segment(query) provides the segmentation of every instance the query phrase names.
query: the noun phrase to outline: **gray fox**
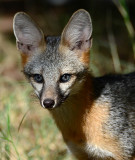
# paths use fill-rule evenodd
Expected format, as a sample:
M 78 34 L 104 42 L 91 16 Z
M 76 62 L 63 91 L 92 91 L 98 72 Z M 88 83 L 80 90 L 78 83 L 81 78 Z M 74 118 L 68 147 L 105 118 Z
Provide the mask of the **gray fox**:
M 43 32 L 38 26 L 27 14 L 20 12 L 15 15 L 13 22 L 13 27 L 18 49 L 21 53 L 23 67 L 23 71 L 26 77 L 30 82 L 33 87 L 42 107 L 49 110 L 63 136 L 65 142 L 75 157 L 79 160 L 135 160 L 135 73 L 133 73 L 122 75 L 106 75 L 102 77 L 93 77 L 89 70 L 89 55 L 92 44 L 92 22 L 89 13 L 82 8 L 74 13 L 65 27 L 61 35 L 57 37 L 53 36 L 44 36 Z

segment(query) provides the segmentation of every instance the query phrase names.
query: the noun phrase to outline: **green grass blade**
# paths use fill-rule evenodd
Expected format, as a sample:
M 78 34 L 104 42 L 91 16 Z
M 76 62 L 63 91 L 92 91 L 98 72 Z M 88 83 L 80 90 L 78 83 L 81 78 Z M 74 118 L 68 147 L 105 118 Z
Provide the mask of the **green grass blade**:
M 130 18 L 128 8 L 125 0 L 113 0 L 114 3 L 117 7 L 120 13 L 124 20 L 124 22 L 128 32 L 130 40 L 131 40 L 132 47 L 134 55 L 134 60 L 135 58 L 135 32 L 132 24 Z

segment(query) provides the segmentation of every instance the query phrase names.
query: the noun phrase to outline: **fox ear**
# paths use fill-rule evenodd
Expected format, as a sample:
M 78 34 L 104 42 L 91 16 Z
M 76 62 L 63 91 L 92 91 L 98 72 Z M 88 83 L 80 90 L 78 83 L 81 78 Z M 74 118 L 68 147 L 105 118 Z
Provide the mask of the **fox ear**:
M 88 12 L 82 9 L 80 9 L 73 14 L 68 23 L 64 29 L 62 33 L 61 39 L 61 43 L 63 46 L 67 46 L 70 50 L 75 50 L 73 49 L 80 50 L 84 51 L 84 52 L 89 50 L 91 46 L 91 42 L 92 28 L 92 24 L 90 16 Z
M 43 32 L 38 28 L 37 24 L 35 24 L 31 18 L 26 14 L 22 12 L 18 12 L 14 17 L 13 22 L 13 26 L 14 34 L 16 38 L 17 44 L 18 49 L 22 52 L 20 53 L 25 53 L 25 55 L 28 55 L 34 52 L 38 52 L 42 50 L 40 49 L 43 49 L 45 45 Z

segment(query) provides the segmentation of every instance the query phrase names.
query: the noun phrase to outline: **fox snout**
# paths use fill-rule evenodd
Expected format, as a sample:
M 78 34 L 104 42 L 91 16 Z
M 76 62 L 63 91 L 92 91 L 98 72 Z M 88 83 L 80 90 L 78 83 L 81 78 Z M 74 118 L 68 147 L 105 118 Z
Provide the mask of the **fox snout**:
M 52 109 L 57 107 L 61 105 L 61 103 L 63 103 L 66 99 L 66 98 L 69 96 L 61 93 L 59 92 L 61 92 L 60 89 L 58 90 L 53 89 L 55 90 L 53 91 L 50 90 L 49 92 L 44 91 L 46 92 L 40 93 L 42 94 L 40 98 L 39 96 L 40 102 L 42 107 L 48 109 Z
M 48 109 L 53 109 L 57 104 L 57 95 L 55 89 L 54 89 L 50 87 L 48 89 L 44 89 L 41 94 L 40 100 L 41 104 L 42 107 Z
M 55 101 L 52 99 L 45 99 L 43 102 L 42 106 L 48 109 L 52 109 L 55 104 Z

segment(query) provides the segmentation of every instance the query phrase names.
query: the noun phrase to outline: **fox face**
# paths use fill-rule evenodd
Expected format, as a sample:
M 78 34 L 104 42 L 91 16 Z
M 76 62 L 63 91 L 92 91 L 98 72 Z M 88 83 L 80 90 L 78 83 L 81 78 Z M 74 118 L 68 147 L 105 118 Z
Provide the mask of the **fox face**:
M 67 97 L 71 96 L 76 93 L 83 82 L 84 78 L 88 71 L 89 63 L 89 52 L 91 45 L 92 25 L 90 16 L 88 12 L 84 10 L 79 10 L 75 12 L 62 32 L 61 36 L 57 37 L 53 36 L 49 36 L 45 37 L 42 31 L 38 26 L 27 14 L 20 12 L 16 14 L 14 18 L 13 25 L 14 32 L 16 39 L 18 48 L 21 53 L 24 73 L 30 82 L 34 89 L 36 94 L 39 99 L 41 104 L 44 108 L 51 109 L 61 105 L 62 103 L 66 101 Z

